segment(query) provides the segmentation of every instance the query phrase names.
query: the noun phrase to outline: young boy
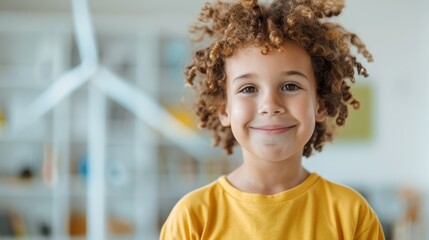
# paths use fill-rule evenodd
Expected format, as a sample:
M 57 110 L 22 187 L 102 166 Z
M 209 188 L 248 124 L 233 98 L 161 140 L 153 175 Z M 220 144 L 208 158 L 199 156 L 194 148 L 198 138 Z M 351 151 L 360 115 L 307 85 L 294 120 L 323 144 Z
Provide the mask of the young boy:
M 340 13 L 344 5 L 342 1 L 304 0 L 276 0 L 268 6 L 259 5 L 256 0 L 243 0 L 239 2 L 205 4 L 199 18 L 200 24 L 193 27 L 192 32 L 201 34 L 201 41 L 206 34 L 210 37 L 210 42 L 205 41 L 207 46 L 197 51 L 186 71 L 187 81 L 197 92 L 196 110 L 201 126 L 212 131 L 216 145 L 221 145 L 230 155 L 235 144 L 242 148 L 243 164 L 233 171 L 210 184 L 188 194 L 177 203 L 162 228 L 161 239 L 291 239 L 295 240 L 326 239 L 362 240 L 384 239 L 382 229 L 375 213 L 361 195 L 351 189 L 328 181 L 315 173 L 310 173 L 301 166 L 302 156 L 309 157 L 313 149 L 320 151 L 324 142 L 332 140 L 335 125 L 342 126 L 345 122 L 349 105 L 359 109 L 359 102 L 353 98 L 348 84 L 354 82 L 355 68 L 358 74 L 367 76 L 366 70 L 349 51 L 352 45 L 370 62 L 372 57 L 358 37 L 326 19 Z

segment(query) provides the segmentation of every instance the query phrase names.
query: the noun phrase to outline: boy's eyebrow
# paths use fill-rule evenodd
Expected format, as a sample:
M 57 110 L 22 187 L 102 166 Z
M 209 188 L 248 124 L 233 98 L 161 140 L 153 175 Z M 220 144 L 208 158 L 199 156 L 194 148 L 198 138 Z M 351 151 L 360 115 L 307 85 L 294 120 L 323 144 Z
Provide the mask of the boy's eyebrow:
M 308 80 L 307 76 L 303 73 L 298 71 L 284 71 L 286 72 L 282 72 L 282 75 L 290 76 L 293 75 L 298 75 L 303 77 Z
M 249 78 L 255 75 L 251 73 L 246 73 L 241 75 L 240 75 L 234 78 L 232 81 L 233 82 L 237 80 L 245 78 Z
M 307 76 L 303 73 L 298 71 L 285 71 L 280 74 L 282 75 L 290 76 L 293 75 L 298 75 L 303 77 L 308 80 Z M 241 79 L 245 78 L 248 78 L 254 76 L 254 74 L 252 73 L 246 73 L 241 75 L 240 75 L 235 78 L 234 78 L 232 82 L 235 82 L 233 81 Z

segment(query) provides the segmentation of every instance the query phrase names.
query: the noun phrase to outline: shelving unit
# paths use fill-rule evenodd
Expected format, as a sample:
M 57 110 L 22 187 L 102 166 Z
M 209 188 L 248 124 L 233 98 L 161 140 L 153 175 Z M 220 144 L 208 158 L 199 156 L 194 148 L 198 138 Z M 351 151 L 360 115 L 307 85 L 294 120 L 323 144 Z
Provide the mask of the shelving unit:
M 23 132 L 13 136 L 0 135 L 0 226 L 0 232 L 4 235 L 16 236 L 31 235 L 35 239 L 43 239 L 52 234 L 52 217 L 57 210 L 54 195 L 58 194 L 49 186 L 50 179 L 47 175 L 46 169 L 48 161 L 45 149 L 48 144 L 52 140 L 53 134 L 51 127 L 53 123 L 53 113 L 45 116 Z M 39 94 L 48 86 L 56 73 L 61 70 L 62 61 L 57 61 L 62 51 L 62 45 L 67 41 L 61 41 L 58 34 L 51 32 L 13 31 L 4 30 L 0 32 L 0 43 L 2 50 L 0 57 L 0 108 L 4 117 L 4 124 L 9 123 L 8 119 Z
M 88 168 L 88 115 L 93 110 L 89 105 L 90 88 L 85 84 L 70 95 L 50 112 L 15 135 L 0 134 L 0 212 L 19 214 L 25 223 L 27 239 L 55 239 L 74 240 L 85 239 L 88 207 L 88 176 L 91 172 Z M 221 150 L 207 155 L 205 159 L 192 157 L 128 110 L 110 98 L 106 98 L 106 102 L 105 175 L 105 200 L 106 232 L 109 239 L 157 239 L 159 230 L 175 202 L 186 193 L 215 179 L 236 165 L 232 159 L 221 159 Z M 161 103 L 170 113 L 185 124 L 194 128 L 195 122 L 186 104 L 188 94 L 185 90 L 182 72 L 185 56 L 188 50 L 186 37 L 168 29 L 152 27 L 145 31 L 122 31 L 132 23 L 126 22 L 120 27 L 110 28 L 102 23 L 95 26 L 101 64 L 122 78 L 129 84 Z M 10 124 L 10 119 L 39 95 L 61 74 L 80 63 L 73 37 L 73 32 L 67 21 L 55 23 L 48 17 L 43 17 L 28 27 L 20 26 L 15 31 L 0 22 L 0 44 L 5 51 L 0 55 L 0 105 L 6 120 L 6 124 Z M 14 240 L 16 234 L 5 234 L 0 231 L 0 238 Z M 12 16 L 11 21 L 21 16 Z M 207 149 L 200 149 L 203 154 Z

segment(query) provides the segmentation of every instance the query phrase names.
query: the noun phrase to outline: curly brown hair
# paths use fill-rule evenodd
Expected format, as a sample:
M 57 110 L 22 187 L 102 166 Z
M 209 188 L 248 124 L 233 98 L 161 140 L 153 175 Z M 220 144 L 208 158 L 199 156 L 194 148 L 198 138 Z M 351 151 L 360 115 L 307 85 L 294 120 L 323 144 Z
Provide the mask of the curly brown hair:
M 250 46 L 261 47 L 261 54 L 267 54 L 271 49 L 279 50 L 285 41 L 294 41 L 310 55 L 317 83 L 317 93 L 319 104 L 323 109 L 327 118 L 324 122 L 317 122 L 312 136 L 304 148 L 303 155 L 307 157 L 311 155 L 313 148 L 321 152 L 324 142 L 332 140 L 336 126 L 343 126 L 348 115 L 348 107 L 359 108 L 360 104 L 353 96 L 350 90 L 350 84 L 355 82 L 355 68 L 358 75 L 368 76 L 367 71 L 351 52 L 350 47 L 355 46 L 358 53 L 362 54 L 368 61 L 372 61 L 372 56 L 358 37 L 344 29 L 341 25 L 326 20 L 331 17 L 339 15 L 344 7 L 344 1 L 338 0 L 275 0 L 269 5 L 258 4 L 257 0 L 243 0 L 231 2 L 216 1 L 214 4 L 206 3 L 203 7 L 197 22 L 191 27 L 190 32 L 196 37 L 195 41 L 205 45 L 193 53 L 192 63 L 185 68 L 186 82 L 197 92 L 196 107 L 196 113 L 200 122 L 199 127 L 211 130 L 215 146 L 222 146 L 228 154 L 232 153 L 233 146 L 237 144 L 230 127 L 223 127 L 218 118 L 218 110 L 226 100 L 226 86 L 225 59 L 230 56 L 238 49 Z

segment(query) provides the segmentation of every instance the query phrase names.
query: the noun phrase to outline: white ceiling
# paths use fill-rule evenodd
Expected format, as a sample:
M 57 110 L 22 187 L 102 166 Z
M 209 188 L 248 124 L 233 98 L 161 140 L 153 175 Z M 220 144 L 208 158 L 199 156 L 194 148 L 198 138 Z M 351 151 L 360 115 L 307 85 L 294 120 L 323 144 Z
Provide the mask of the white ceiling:
M 181 14 L 193 13 L 196 15 L 199 11 L 203 3 L 208 1 L 206 0 L 126 0 L 89 0 L 91 11 L 96 14 L 117 14 L 121 15 L 128 14 L 134 15 L 147 14 L 164 14 L 168 13 Z M 67 13 L 71 11 L 71 0 L 0 0 L 0 11 L 23 12 L 42 12 Z

